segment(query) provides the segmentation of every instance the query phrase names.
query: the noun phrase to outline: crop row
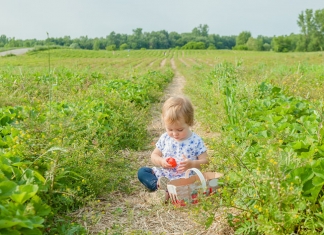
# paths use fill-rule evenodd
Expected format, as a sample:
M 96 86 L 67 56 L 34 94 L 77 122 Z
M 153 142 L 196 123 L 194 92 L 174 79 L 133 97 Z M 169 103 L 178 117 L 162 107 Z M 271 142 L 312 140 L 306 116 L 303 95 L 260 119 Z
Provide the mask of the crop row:
M 215 138 L 207 140 L 209 147 L 213 152 L 211 160 L 211 167 L 215 170 L 225 172 L 225 177 L 222 181 L 223 187 L 215 197 L 213 201 L 205 201 L 203 207 L 210 214 L 205 225 L 210 226 L 216 210 L 221 207 L 231 208 L 228 213 L 229 224 L 233 226 L 237 234 L 317 234 L 324 231 L 323 222 L 323 196 L 324 174 L 323 176 L 324 154 L 323 101 L 314 99 L 303 98 L 291 92 L 291 83 L 285 84 L 271 78 L 252 82 L 244 77 L 251 72 L 251 67 L 245 66 L 244 61 L 239 61 L 235 64 L 224 61 L 215 66 L 213 71 L 204 73 L 205 79 L 198 82 L 202 89 L 198 91 L 189 90 L 196 99 L 207 98 L 210 102 L 202 105 L 203 113 L 210 122 L 210 130 L 221 127 L 221 139 Z M 304 75 L 308 76 L 306 70 L 313 71 L 316 66 L 304 67 Z M 287 70 L 281 70 L 288 75 L 295 73 Z M 309 83 L 320 81 L 314 78 Z M 281 88 L 272 83 L 282 84 Z M 278 68 L 274 65 L 272 69 Z
M 147 120 L 151 104 L 159 100 L 164 88 L 171 80 L 173 76 L 172 70 L 142 72 L 137 74 L 130 71 L 125 77 L 111 77 L 99 71 L 81 72 L 71 67 L 55 69 L 55 55 L 48 71 L 41 62 L 30 69 L 26 66 L 17 74 L 18 67 L 11 65 L 1 70 L 1 81 L 3 92 L 0 99 L 4 101 L 0 109 L 0 202 L 1 206 L 0 217 L 0 234 L 33 234 L 58 233 L 60 225 L 57 218 L 69 210 L 77 208 L 91 199 L 97 198 L 101 194 L 116 191 L 131 191 L 132 187 L 128 183 L 135 169 L 130 159 L 125 159 L 119 152 L 125 149 L 138 149 L 147 145 L 149 136 L 146 130 Z M 42 52 L 26 56 L 37 62 L 37 55 L 42 56 Z M 9 62 L 13 58 L 6 58 Z

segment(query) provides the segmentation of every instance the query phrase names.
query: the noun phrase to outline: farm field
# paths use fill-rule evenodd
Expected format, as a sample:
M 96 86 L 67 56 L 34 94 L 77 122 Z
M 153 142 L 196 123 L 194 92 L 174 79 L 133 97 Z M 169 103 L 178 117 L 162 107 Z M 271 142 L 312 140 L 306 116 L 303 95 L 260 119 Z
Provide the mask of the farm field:
M 151 50 L 129 51 L 94 51 L 63 49 L 54 49 L 42 51 L 31 51 L 24 55 L 0 57 L 0 200 L 1 208 L 0 233 L 7 234 L 251 234 L 318 234 L 324 232 L 323 199 L 324 169 L 324 150 L 323 135 L 324 53 L 286 53 L 210 50 Z M 218 193 L 201 201 L 198 205 L 179 208 L 153 201 L 158 195 L 145 192 L 136 178 L 137 169 L 143 165 L 150 165 L 149 156 L 156 140 L 163 130 L 159 123 L 159 107 L 166 96 L 181 92 L 189 96 L 195 105 L 197 122 L 194 128 L 203 138 L 209 149 L 210 163 L 208 170 L 223 172 L 225 176 L 221 181 L 222 186 Z

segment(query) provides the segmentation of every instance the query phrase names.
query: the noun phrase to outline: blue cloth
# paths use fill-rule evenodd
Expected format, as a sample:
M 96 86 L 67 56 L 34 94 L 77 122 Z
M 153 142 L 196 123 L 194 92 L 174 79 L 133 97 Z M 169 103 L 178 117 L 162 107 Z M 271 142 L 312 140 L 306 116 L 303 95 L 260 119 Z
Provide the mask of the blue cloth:
M 143 167 L 138 170 L 138 178 L 141 183 L 150 191 L 152 191 L 152 192 L 157 190 L 157 183 L 158 179 L 151 168 L 147 167 Z

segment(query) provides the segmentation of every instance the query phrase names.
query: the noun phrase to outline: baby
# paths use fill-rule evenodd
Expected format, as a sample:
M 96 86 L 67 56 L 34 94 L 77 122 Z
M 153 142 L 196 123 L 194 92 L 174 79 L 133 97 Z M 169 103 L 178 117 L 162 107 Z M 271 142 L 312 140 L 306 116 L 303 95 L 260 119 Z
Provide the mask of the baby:
M 208 164 L 207 150 L 202 139 L 195 133 L 190 130 L 194 123 L 194 110 L 192 104 L 188 98 L 184 96 L 177 96 L 167 99 L 165 102 L 162 109 L 162 118 L 166 131 L 161 136 L 156 144 L 156 146 L 151 155 L 151 161 L 156 166 L 152 168 L 146 167 L 140 168 L 138 172 L 138 179 L 148 190 L 153 191 L 160 189 L 166 190 L 167 181 L 175 179 L 184 178 L 186 169 L 195 168 L 200 169 L 202 164 Z M 177 161 L 177 166 L 175 167 L 168 163 L 167 159 L 171 157 Z M 195 173 L 191 172 L 189 176 Z

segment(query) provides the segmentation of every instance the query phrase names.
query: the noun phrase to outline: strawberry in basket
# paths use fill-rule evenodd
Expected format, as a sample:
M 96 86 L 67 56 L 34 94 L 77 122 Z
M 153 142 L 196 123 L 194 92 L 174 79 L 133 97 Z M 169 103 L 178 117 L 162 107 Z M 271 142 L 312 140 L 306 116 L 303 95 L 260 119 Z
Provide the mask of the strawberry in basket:
M 176 207 L 181 207 L 186 206 L 186 204 L 185 200 L 181 199 L 183 200 L 177 200 L 174 202 L 171 203 Z

